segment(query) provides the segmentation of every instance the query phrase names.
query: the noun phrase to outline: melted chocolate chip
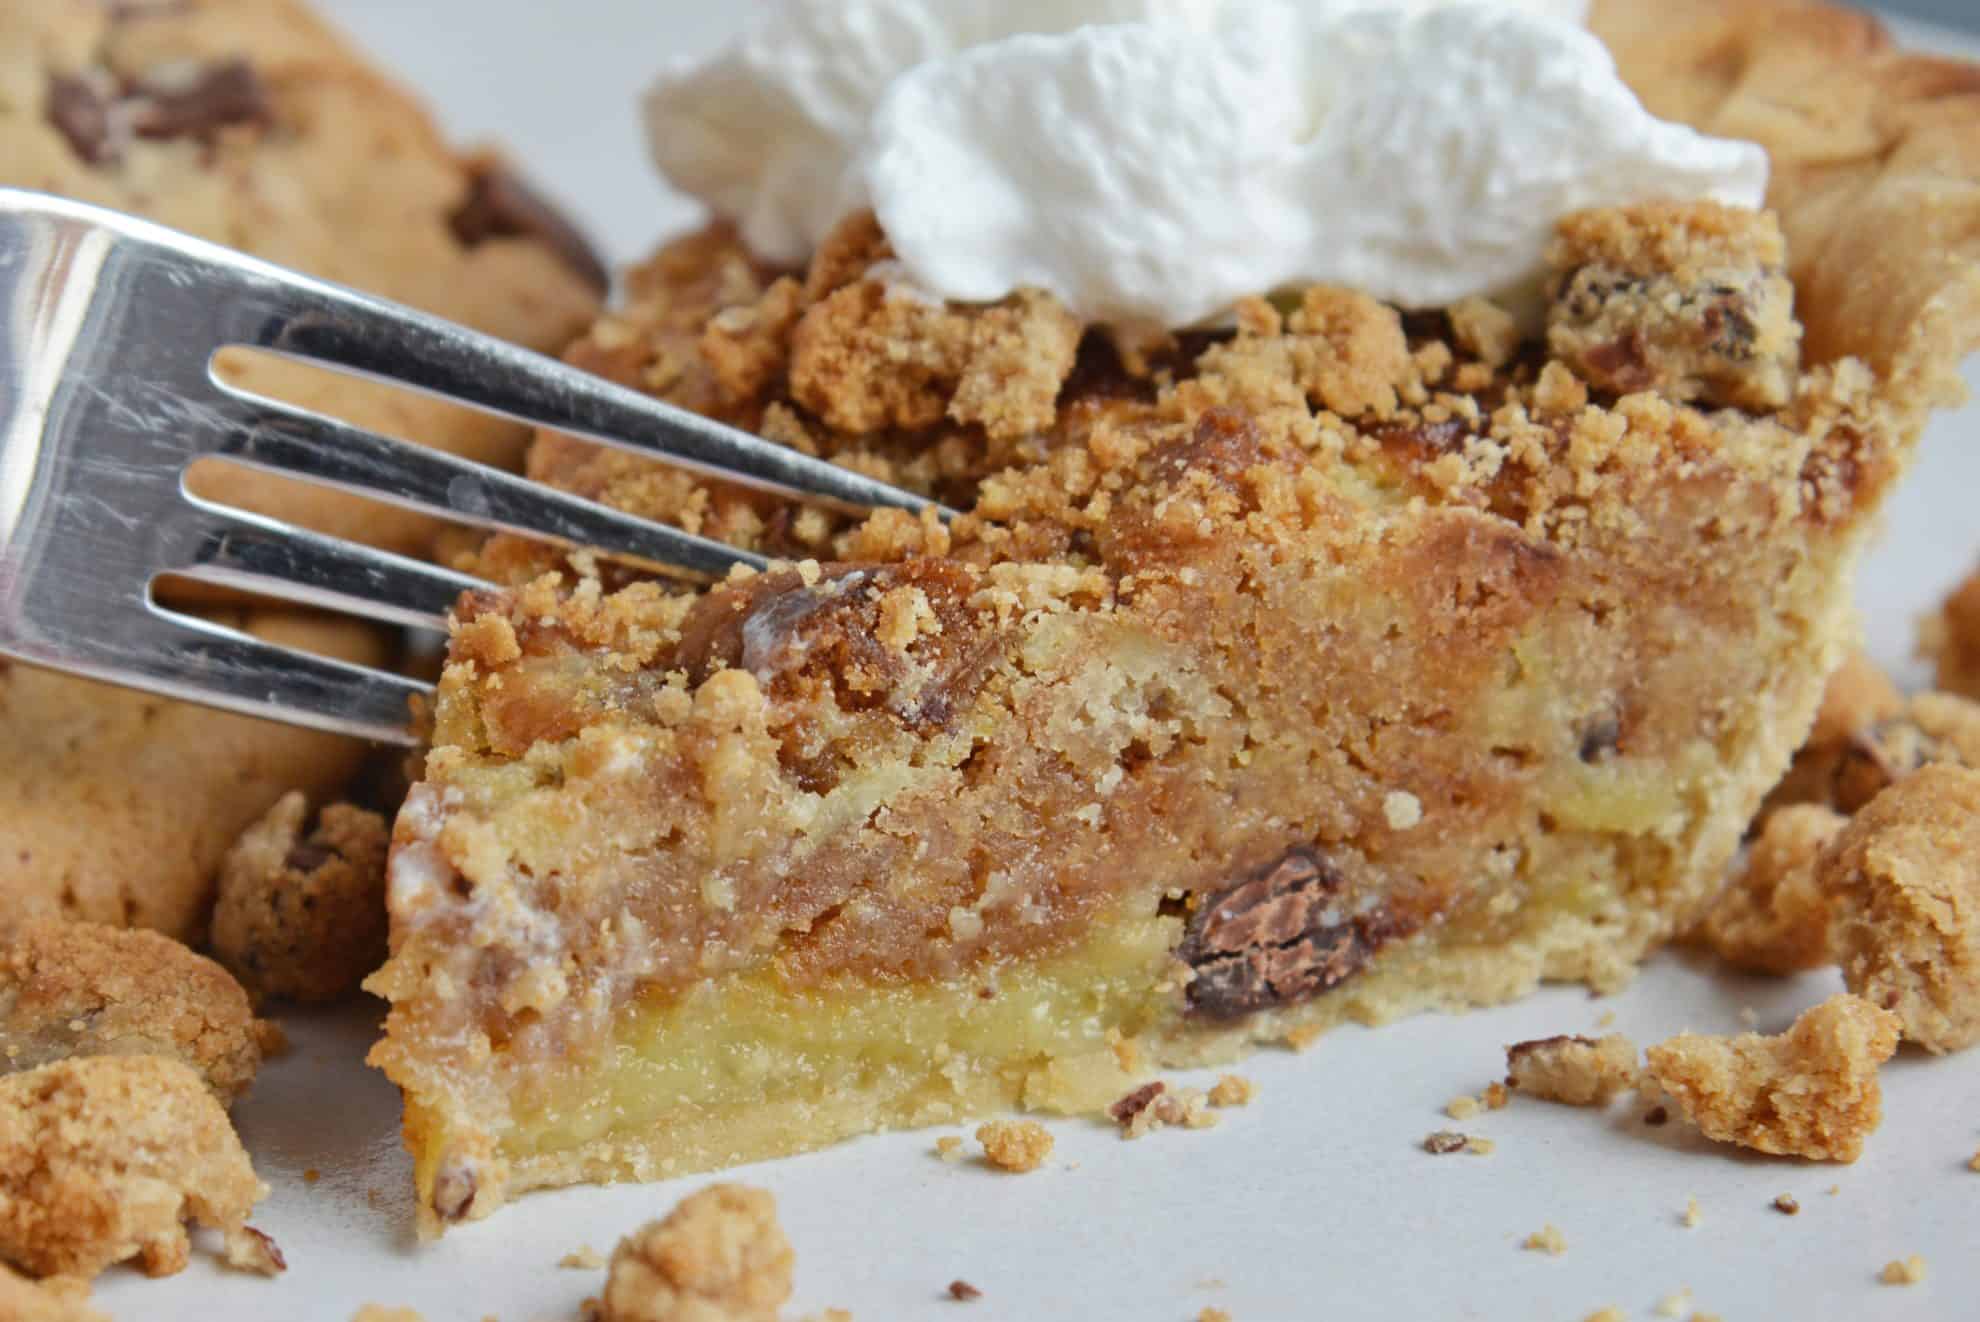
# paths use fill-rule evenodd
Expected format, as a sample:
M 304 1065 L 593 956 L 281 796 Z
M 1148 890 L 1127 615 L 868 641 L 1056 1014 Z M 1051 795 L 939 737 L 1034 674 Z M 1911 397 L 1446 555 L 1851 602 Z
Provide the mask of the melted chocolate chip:
M 1192 916 L 1176 954 L 1197 974 L 1186 990 L 1189 1010 L 1209 1017 L 1227 1018 L 1306 1000 L 1341 983 L 1362 969 L 1390 933 L 1379 909 L 1350 919 L 1333 912 L 1333 902 L 1345 881 L 1338 869 L 1311 847 L 1299 846 L 1233 885 L 1209 896 Z
M 1583 728 L 1577 753 L 1582 762 L 1591 764 L 1602 761 L 1613 755 L 1619 750 L 1620 738 L 1620 722 L 1614 714 L 1606 714 L 1589 721 Z
M 588 241 L 561 213 L 508 169 L 498 163 L 486 160 L 477 162 L 467 197 L 449 219 L 454 233 L 469 248 L 495 238 L 533 238 L 550 248 L 567 266 L 601 294 L 609 288 L 611 275 Z
M 75 154 L 89 165 L 101 165 L 113 160 L 117 154 L 112 139 L 110 115 L 111 101 L 96 84 L 86 77 L 67 74 L 56 74 L 50 80 L 45 112 L 47 120 L 62 134 Z
M 175 65 L 148 73 L 131 88 L 132 130 L 137 136 L 152 140 L 209 139 L 225 127 L 241 124 L 264 125 L 272 121 L 272 107 L 260 77 L 246 60 L 235 58 L 195 66 Z
M 316 871 L 335 857 L 334 852 L 317 844 L 299 843 L 288 851 L 284 861 L 285 868 L 306 875 Z

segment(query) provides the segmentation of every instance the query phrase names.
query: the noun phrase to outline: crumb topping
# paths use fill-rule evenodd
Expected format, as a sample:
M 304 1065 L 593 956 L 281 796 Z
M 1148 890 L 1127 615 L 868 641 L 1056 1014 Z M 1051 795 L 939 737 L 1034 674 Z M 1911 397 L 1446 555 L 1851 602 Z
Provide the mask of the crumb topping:
M 1832 905 L 1817 864 L 1849 820 L 1821 803 L 1791 804 L 1767 815 L 1742 867 L 1706 915 L 1697 934 L 1717 955 L 1736 968 L 1784 976 L 1834 963 L 1830 937 Z
M 1770 1037 L 1751 1033 L 1729 1038 L 1684 1034 L 1647 1049 L 1648 1073 L 1707 1137 L 1769 1153 L 1852 1163 L 1882 1118 L 1877 1068 L 1895 1052 L 1899 1035 L 1898 1017 L 1846 992 L 1805 1011 L 1784 1034 Z

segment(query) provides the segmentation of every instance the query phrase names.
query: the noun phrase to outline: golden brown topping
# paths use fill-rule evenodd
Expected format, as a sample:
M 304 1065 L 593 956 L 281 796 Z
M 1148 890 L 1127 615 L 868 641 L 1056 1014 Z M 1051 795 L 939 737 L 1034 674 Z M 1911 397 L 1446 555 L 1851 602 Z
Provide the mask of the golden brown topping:
M 1853 1163 L 1881 1119 L 1881 1094 L 1876 1069 L 1896 1051 L 1900 1026 L 1897 1017 L 1856 996 L 1840 994 L 1805 1012 L 1786 1033 L 1772 1038 L 1750 1033 L 1731 1038 L 1684 1034 L 1647 1049 L 1649 1074 L 1707 1137 L 1775 1154 Z
M 1770 411 L 1787 405 L 1796 383 L 1800 329 L 1793 317 L 1793 289 L 1784 273 L 1785 247 L 1774 216 L 1706 203 L 1664 204 L 1583 213 L 1563 220 L 1549 254 L 1552 302 L 1548 312 L 1548 348 L 1598 389 L 1617 395 L 1652 390 L 1674 400 Z
M 1843 829 L 1822 864 L 1821 883 L 1838 904 L 1836 942 L 1846 985 L 1860 997 L 1895 1013 L 1907 1038 L 1938 1054 L 1980 1042 L 1980 772 L 1944 765 L 1926 767 L 1882 792 Z
M 0 1256 L 37 1274 L 91 1275 L 133 1257 L 149 1275 L 168 1275 L 185 1267 L 189 1250 L 186 1222 L 219 1228 L 227 1237 L 227 1259 L 279 1271 L 280 1257 L 252 1238 L 245 1217 L 268 1190 L 257 1179 L 233 1129 L 198 1074 L 180 1061 L 153 1056 L 101 1056 L 68 1060 L 0 1078 Z
M 322 1003 L 354 993 L 362 979 L 383 961 L 386 953 L 385 866 L 390 829 L 379 814 L 340 803 L 325 807 L 305 837 L 306 802 L 301 792 L 290 792 L 241 837 L 222 864 L 210 941 L 215 954 L 254 995 Z
M 1818 868 L 1824 851 L 1849 820 L 1825 806 L 1810 803 L 1789 805 L 1768 814 L 1742 868 L 1706 915 L 1697 934 L 1723 959 L 1738 968 L 1779 975 L 1809 970 L 1834 962 L 1830 942 L 1831 902 Z
M 666 1218 L 647 1224 L 623 1239 L 614 1251 L 601 1301 L 600 1322 L 774 1322 L 791 1293 L 795 1255 L 776 1218 L 775 1200 L 766 1191 L 733 1184 L 715 1184 L 683 1200 Z
M 39 919 L 21 925 L 0 942 L 0 1071 L 28 1069 L 70 1057 L 143 1054 L 173 1057 L 192 1066 L 222 1103 L 231 1103 L 249 1086 L 269 1045 L 269 1026 L 256 1020 L 244 990 L 218 965 L 157 932 Z
M 1634 1085 L 1638 1074 L 1637 1049 L 1627 1036 L 1612 1034 L 1598 1039 L 1565 1035 L 1514 1044 L 1507 1049 L 1508 1083 L 1524 1094 L 1577 1106 L 1601 1106 Z

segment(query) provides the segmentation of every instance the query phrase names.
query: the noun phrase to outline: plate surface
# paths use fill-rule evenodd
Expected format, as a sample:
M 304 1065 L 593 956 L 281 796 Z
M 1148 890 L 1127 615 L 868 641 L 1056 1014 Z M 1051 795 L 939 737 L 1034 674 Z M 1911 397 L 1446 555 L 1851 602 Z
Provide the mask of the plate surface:
M 1506 1009 L 1331 1034 L 1303 1054 L 1268 1052 L 1243 1066 L 1260 1096 L 1210 1132 L 1163 1132 L 1130 1144 L 1093 1122 L 1055 1122 L 1058 1147 L 1045 1169 L 1020 1179 L 934 1158 L 932 1132 L 881 1136 L 726 1174 L 773 1190 L 798 1256 L 798 1314 L 838 1305 L 865 1322 L 960 1318 L 1185 1321 L 1211 1305 L 1240 1321 L 1582 1318 L 1605 1304 L 1646 1320 L 1675 1291 L 1732 1322 L 1788 1317 L 1957 1318 L 1980 1310 L 1980 1259 L 1971 1251 L 1980 1180 L 1965 1164 L 1980 1144 L 1980 1051 L 1941 1061 L 1906 1052 L 1885 1070 L 1886 1122 L 1857 1165 L 1839 1168 L 1738 1154 L 1668 1127 L 1645 1129 L 1627 1104 L 1605 1114 L 1528 1102 L 1453 1127 L 1439 1108 L 1499 1075 L 1504 1043 L 1613 1023 L 1643 1043 L 1679 1030 L 1777 1029 L 1838 985 L 1831 973 L 1786 981 L 1730 978 L 1684 956 L 1664 955 L 1614 999 L 1558 987 Z M 291 1269 L 278 1283 L 223 1273 L 204 1261 L 164 1282 L 117 1270 L 100 1280 L 96 1300 L 117 1319 L 343 1322 L 364 1302 L 415 1306 L 432 1322 L 571 1320 L 603 1273 L 558 1268 L 559 1257 L 586 1244 L 607 1254 L 619 1236 L 708 1180 L 538 1194 L 431 1247 L 416 1247 L 394 1091 L 359 1063 L 375 1032 L 376 1006 L 285 1018 L 296 1050 L 268 1067 L 236 1118 L 272 1194 L 256 1219 L 285 1249 Z M 472 0 L 320 0 L 436 105 L 457 135 L 499 137 L 591 225 L 615 260 L 631 260 L 694 212 L 660 188 L 645 165 L 632 108 L 640 85 L 665 56 L 708 46 L 755 5 L 684 0 L 589 0 L 577 6 Z M 1860 586 L 1870 648 L 1913 683 L 1925 674 L 1910 658 L 1913 621 L 1980 552 L 1980 405 L 1938 418 Z M 1492 1156 L 1428 1156 L 1420 1139 L 1448 1126 L 1493 1138 Z M 1915 1252 L 1929 1261 L 1926 1282 L 1906 1290 L 1876 1283 L 1881 1264 Z M 1520 1240 L 1550 1223 L 1567 1239 L 1561 1257 L 1521 1250 Z M 966 1306 L 943 1293 L 959 1277 L 985 1292 Z M 1980 52 L 1922 29 L 1905 29 L 1915 42 Z M 1790 1218 L 1769 1205 L 1782 1192 L 1801 1202 Z M 1704 1213 L 1696 1229 L 1680 1221 L 1690 1196 Z

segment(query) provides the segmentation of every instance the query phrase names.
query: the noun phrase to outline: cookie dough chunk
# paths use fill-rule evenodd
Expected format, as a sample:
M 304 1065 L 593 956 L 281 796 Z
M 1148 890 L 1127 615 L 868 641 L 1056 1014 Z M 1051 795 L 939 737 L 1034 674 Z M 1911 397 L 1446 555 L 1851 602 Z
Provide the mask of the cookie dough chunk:
M 270 1027 L 257 1020 L 241 987 L 218 965 L 159 933 L 55 920 L 35 920 L 0 938 L 0 1072 L 28 1070 L 73 1056 L 152 1055 L 177 1059 L 192 1067 L 224 1106 L 248 1088 L 260 1064 Z
M 354 992 L 362 978 L 383 962 L 386 954 L 385 866 L 390 831 L 381 815 L 345 803 L 329 804 L 305 834 L 308 805 L 304 794 L 291 791 L 241 837 L 222 864 L 210 941 L 215 955 L 256 997 L 284 997 L 305 1002 L 332 1001 Z
M 267 1194 L 219 1104 L 189 1065 L 163 1058 L 110 1056 L 68 1060 L 0 1079 L 0 1256 L 35 1275 L 93 1276 L 108 1266 L 134 1258 L 150 1276 L 182 1270 L 189 1256 L 188 1222 L 224 1232 L 230 1260 L 276 1262 L 245 1223 L 253 1205 Z
M 1780 408 L 1791 398 L 1798 368 L 1800 329 L 1793 316 L 1793 288 L 1785 273 L 1786 247 L 1774 216 L 1707 206 L 1670 204 L 1659 209 L 1656 225 L 1623 224 L 1616 212 L 1590 212 L 1562 224 L 1549 261 L 1555 269 L 1547 318 L 1547 343 L 1554 354 L 1598 390 L 1620 395 L 1651 390 L 1675 401 L 1762 411 Z
M 1684 1034 L 1647 1049 L 1648 1074 L 1707 1137 L 1773 1154 L 1847 1163 L 1855 1161 L 1881 1120 L 1881 1091 L 1876 1070 L 1897 1050 L 1899 1018 L 1859 997 L 1843 992 L 1803 1013 L 1784 1035 L 1723 1037 Z
M 1980 1040 L 1980 773 L 1953 766 L 1928 766 L 1882 793 L 1850 821 L 1823 865 L 1822 882 L 1838 901 L 1837 941 L 1845 982 L 1852 992 L 1896 1014 L 1906 1038 L 1937 1054 L 1962 1049 Z
M 359 770 L 366 747 L 357 741 L 179 703 L 19 665 L 0 665 L 0 827 L 9 845 L 0 852 L 0 927 L 37 915 L 154 929 L 188 942 L 204 936 L 215 874 L 227 850 L 243 830 L 291 788 L 318 798 L 331 797 Z M 366 665 L 385 665 L 390 653 L 380 633 L 356 621 L 258 611 L 250 616 L 219 612 L 212 618 L 269 640 Z
M 763 1190 L 732 1184 L 715 1184 L 683 1200 L 666 1218 L 648 1224 L 622 1240 L 613 1253 L 601 1305 L 600 1322 L 775 1322 L 792 1289 L 794 1253 L 776 1218 L 775 1198 Z
M 1708 912 L 1697 936 L 1726 962 L 1741 969 L 1783 976 L 1824 966 L 1834 961 L 1830 936 L 1832 902 L 1819 871 L 1824 852 L 1850 819 L 1818 803 L 1794 804 L 1768 814 L 1741 870 Z
M 1937 614 L 1927 619 L 1921 640 L 1923 652 L 1935 662 L 1938 688 L 1980 701 L 1980 570 L 1976 570 L 1953 591 Z
M 10 0 L 0 11 L 0 181 L 128 211 L 319 277 L 350 284 L 536 348 L 560 350 L 594 315 L 605 274 L 573 231 L 494 158 L 453 152 L 417 102 L 369 67 L 345 41 L 296 0 L 193 0 L 140 4 L 68 0 Z M 513 463 L 526 441 L 526 430 L 510 422 L 270 358 L 226 355 L 221 370 L 233 383 L 487 463 Z M 424 551 L 439 523 L 421 514 L 231 466 L 200 465 L 192 481 L 203 495 L 412 555 Z
M 1513 1044 L 1507 1050 L 1508 1082 L 1526 1095 L 1578 1106 L 1600 1106 L 1634 1086 L 1638 1073 L 1638 1053 L 1635 1044 L 1625 1035 L 1611 1034 L 1598 1039 L 1581 1036 L 1558 1036 Z
M 88 1289 L 86 1284 L 69 1278 L 59 1278 L 38 1282 L 21 1275 L 0 1261 L 0 1317 L 10 1322 L 109 1322 L 105 1315 L 87 1306 Z
M 1796 803 L 1832 803 L 1838 769 L 1856 739 L 1881 722 L 1901 715 L 1907 706 L 1903 695 L 1880 667 L 1860 650 L 1852 650 L 1829 679 L 1812 728 L 1785 775 L 1762 808 L 1762 818 L 1779 808 Z
M 1943 692 L 1915 695 L 1901 712 L 1860 731 L 1850 742 L 1838 766 L 1832 790 L 1833 806 L 1843 813 L 1854 813 L 1896 782 L 1927 765 L 1944 764 L 1980 769 L 1980 703 Z

